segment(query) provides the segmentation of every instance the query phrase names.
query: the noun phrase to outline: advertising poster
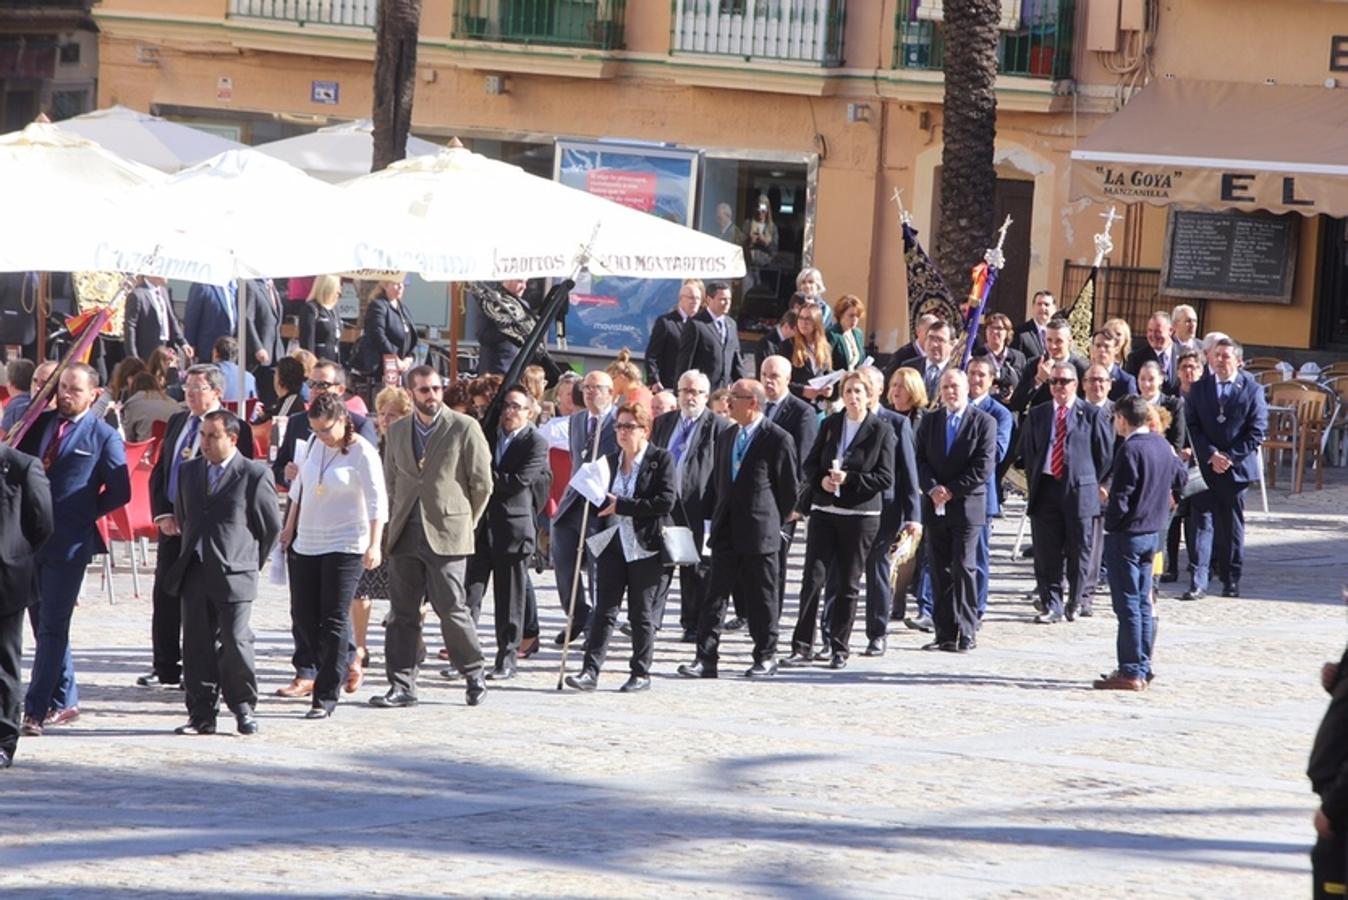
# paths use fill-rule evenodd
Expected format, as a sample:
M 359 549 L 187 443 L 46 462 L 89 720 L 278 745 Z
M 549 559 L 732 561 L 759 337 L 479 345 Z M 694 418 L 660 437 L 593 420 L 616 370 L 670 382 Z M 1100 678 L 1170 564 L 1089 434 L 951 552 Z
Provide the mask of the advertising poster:
M 693 196 L 698 157 L 696 152 L 616 143 L 557 142 L 556 180 L 566 185 L 686 226 L 692 224 Z M 655 318 L 675 307 L 680 281 L 672 280 L 601 277 L 590 278 L 582 274 L 572 294 L 572 308 L 567 320 L 567 344 L 574 349 L 590 349 L 615 352 L 627 347 L 636 358 L 644 352 Z

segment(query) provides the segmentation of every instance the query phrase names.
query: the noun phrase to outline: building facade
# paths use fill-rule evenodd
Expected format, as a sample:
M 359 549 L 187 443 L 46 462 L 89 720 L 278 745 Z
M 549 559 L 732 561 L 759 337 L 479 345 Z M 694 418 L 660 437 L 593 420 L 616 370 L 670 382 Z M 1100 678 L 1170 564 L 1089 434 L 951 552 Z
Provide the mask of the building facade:
M 92 0 L 48 0 L 44 2 L 22 2 L 18 0 L 0 0 L 0 122 L 5 132 L 21 129 L 43 113 L 55 122 L 94 109 L 98 64 L 98 40 L 97 29 L 90 11 Z

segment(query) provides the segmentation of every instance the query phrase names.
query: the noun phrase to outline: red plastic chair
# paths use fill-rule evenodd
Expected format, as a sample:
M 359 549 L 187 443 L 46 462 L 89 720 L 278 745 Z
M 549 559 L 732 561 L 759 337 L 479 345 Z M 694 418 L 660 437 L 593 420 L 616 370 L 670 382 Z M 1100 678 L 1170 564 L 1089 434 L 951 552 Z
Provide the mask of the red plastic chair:
M 158 529 L 154 522 L 150 504 L 150 478 L 159 441 L 153 439 L 149 441 L 125 444 L 131 487 L 131 498 L 128 504 L 100 519 L 98 525 L 101 534 L 109 548 L 104 574 L 110 574 L 112 567 L 112 543 L 118 541 L 131 543 L 131 566 L 134 596 L 141 597 L 136 551 L 136 543 L 158 536 Z M 110 602 L 115 602 L 109 578 L 108 593 Z M 142 552 L 148 567 L 148 551 L 142 543 Z
M 571 460 L 570 453 L 566 450 L 558 448 L 549 448 L 549 463 L 553 478 L 550 492 L 549 501 L 544 513 L 550 518 L 555 515 L 561 499 L 565 493 L 571 477 Z

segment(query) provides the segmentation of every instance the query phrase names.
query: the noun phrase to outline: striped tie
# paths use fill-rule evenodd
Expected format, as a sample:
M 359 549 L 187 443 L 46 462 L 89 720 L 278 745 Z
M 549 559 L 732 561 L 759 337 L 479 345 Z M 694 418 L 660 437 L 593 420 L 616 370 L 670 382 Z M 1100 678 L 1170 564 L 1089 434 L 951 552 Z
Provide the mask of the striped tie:
M 1055 435 L 1051 455 L 1050 468 L 1052 476 L 1060 481 L 1064 476 L 1065 458 L 1065 446 L 1067 407 L 1063 406 L 1057 409 L 1055 420 Z

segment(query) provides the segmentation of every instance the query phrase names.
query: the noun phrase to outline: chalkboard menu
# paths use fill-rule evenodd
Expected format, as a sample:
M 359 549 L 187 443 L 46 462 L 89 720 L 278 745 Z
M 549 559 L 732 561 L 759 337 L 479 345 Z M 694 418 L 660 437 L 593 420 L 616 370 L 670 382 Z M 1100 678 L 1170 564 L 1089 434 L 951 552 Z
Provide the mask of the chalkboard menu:
M 1171 209 L 1167 224 L 1162 271 L 1162 293 L 1172 296 L 1290 304 L 1300 218 L 1297 214 L 1279 215 L 1233 211 L 1214 212 Z

